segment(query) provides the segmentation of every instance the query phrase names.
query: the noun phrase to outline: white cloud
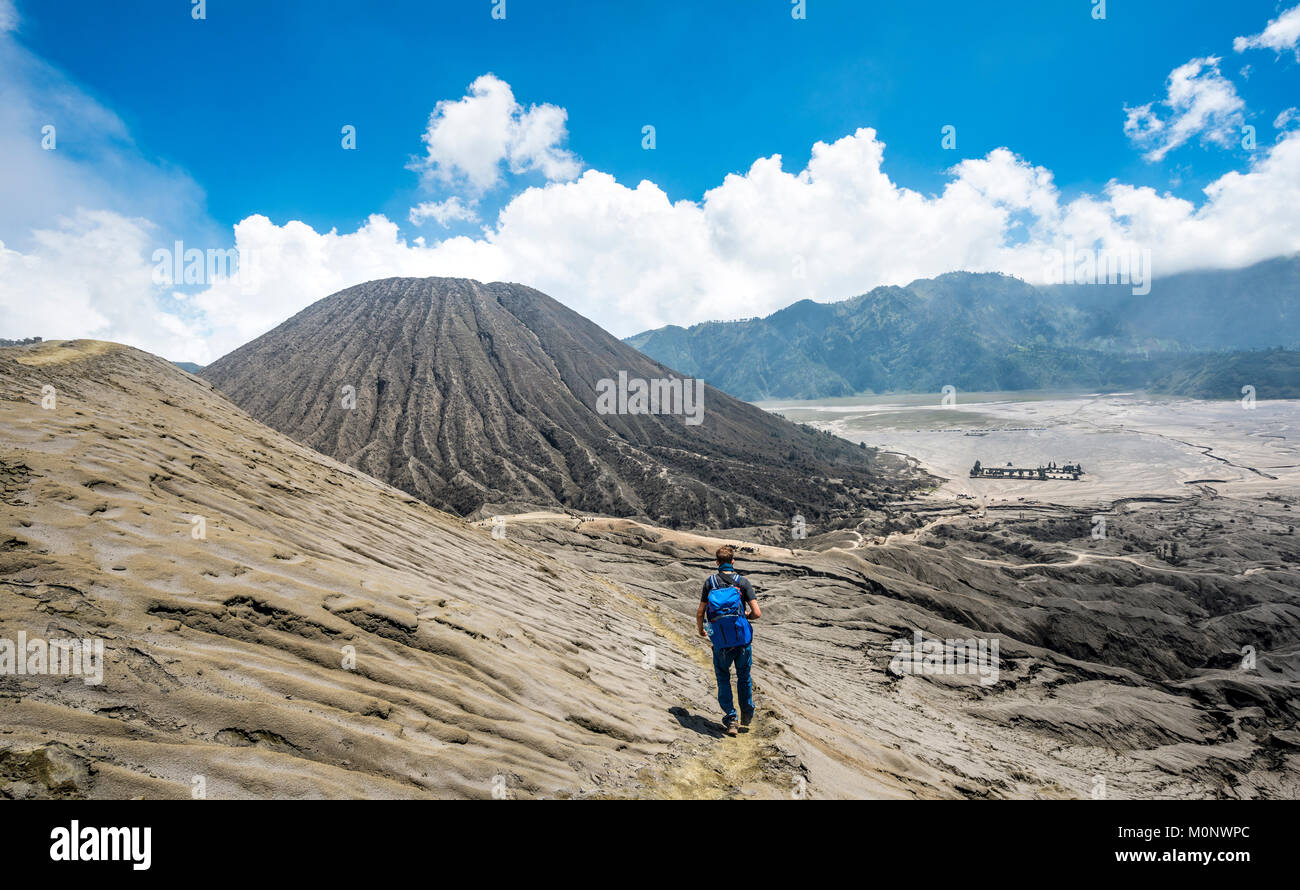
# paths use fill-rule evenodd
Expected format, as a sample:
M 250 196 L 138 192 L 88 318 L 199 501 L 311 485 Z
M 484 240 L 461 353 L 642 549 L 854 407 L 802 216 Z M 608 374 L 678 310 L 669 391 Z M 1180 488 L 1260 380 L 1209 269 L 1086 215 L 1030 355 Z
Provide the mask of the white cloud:
M 619 336 L 665 324 L 764 314 L 801 298 L 840 299 L 882 284 L 899 284 L 957 269 L 1006 272 L 1041 282 L 1046 251 L 1066 244 L 1120 251 L 1150 249 L 1156 275 L 1207 267 L 1233 267 L 1300 250 L 1300 218 L 1293 210 L 1300 193 L 1300 132 L 1267 149 L 1246 173 L 1229 173 L 1210 185 L 1201 204 L 1114 181 L 1101 194 L 1064 201 L 1049 172 L 1003 149 L 956 164 L 942 193 L 930 197 L 896 185 L 882 170 L 884 146 L 868 128 L 830 144 L 818 143 L 805 170 L 785 171 L 779 156 L 758 159 L 746 173 L 731 175 L 699 201 L 671 202 L 661 188 L 645 180 L 632 189 L 603 172 L 589 170 L 576 181 L 531 188 L 515 197 L 481 238 L 455 237 L 430 245 L 406 242 L 393 222 L 376 215 L 354 234 L 318 233 L 299 222 L 276 227 L 263 217 L 246 220 L 236 229 L 239 248 L 257 253 L 265 285 L 252 299 L 229 283 L 198 297 L 208 317 L 224 320 L 212 339 L 215 352 L 232 348 L 329 293 L 358 282 L 388 276 L 444 275 L 523 282 L 550 294 Z
M 549 181 L 573 179 L 581 170 L 581 164 L 572 153 L 559 147 L 567 138 L 567 110 L 553 105 L 543 104 L 516 115 L 511 122 L 507 156 L 512 173 L 523 173 L 538 170 Z
M 202 190 L 185 173 L 145 160 L 120 118 L 60 73 L 24 48 L 13 34 L 0 30 L 0 179 L 0 238 L 12 247 L 25 245 L 34 230 L 58 228 L 60 219 L 74 215 L 79 207 L 110 208 L 125 216 L 148 218 L 158 225 L 157 233 L 164 238 L 198 220 L 204 222 Z M 205 225 L 204 236 L 220 234 Z
M 1280 14 L 1276 19 L 1270 21 L 1261 33 L 1251 36 L 1240 36 L 1235 38 L 1233 46 L 1236 52 L 1241 53 L 1249 49 L 1272 49 L 1279 53 L 1285 50 L 1296 50 L 1300 39 L 1300 4 Z M 1297 59 L 1300 59 L 1300 50 L 1297 50 Z
M 126 342 L 165 356 L 197 354 L 207 349 L 202 324 L 187 318 L 180 308 L 164 309 L 168 302 L 165 289 L 152 283 L 153 264 L 149 259 L 158 240 L 153 225 L 146 220 L 126 217 L 112 212 L 79 210 L 72 216 L 59 220 L 56 227 L 34 231 L 32 246 L 22 253 L 0 245 L 0 301 L 7 337 L 43 336 L 48 339 L 85 337 Z
M 567 140 L 567 111 L 551 104 L 536 105 L 526 109 L 517 102 L 510 85 L 490 73 L 476 78 L 463 98 L 438 102 L 422 137 L 427 153 L 413 164 L 428 184 L 466 190 L 472 195 L 481 194 L 501 183 L 503 164 L 514 174 L 538 171 L 549 181 L 571 179 L 578 174 L 582 166 L 575 156 L 561 146 Z
M 0 2 L 0 202 L 0 337 L 94 337 L 127 341 L 173 358 L 205 350 L 204 321 L 179 306 L 168 289 L 153 284 L 151 255 L 157 247 L 170 247 L 183 226 L 191 236 L 213 241 L 216 230 L 201 213 L 203 193 L 187 175 L 144 159 L 121 120 L 60 73 L 26 50 L 15 38 L 16 16 L 12 2 Z
M 234 227 L 236 248 L 257 268 L 256 287 L 250 289 L 237 279 L 220 282 L 194 296 L 191 301 L 211 326 L 205 350 L 193 360 L 206 363 L 271 328 L 319 298 L 364 281 L 387 277 L 461 274 L 453 256 L 401 239 L 397 224 L 380 215 L 372 215 L 356 232 L 341 234 L 335 231 L 320 233 L 298 220 L 277 226 L 260 214 L 244 219 Z
M 1293 124 L 1300 122 L 1300 110 L 1295 107 L 1289 107 L 1278 114 L 1273 122 L 1273 127 L 1279 131 L 1287 129 Z
M 1148 149 L 1144 156 L 1148 161 L 1157 162 L 1193 137 L 1199 136 L 1201 141 L 1227 147 L 1236 141 L 1244 124 L 1244 104 L 1232 83 L 1223 77 L 1219 69 L 1220 58 L 1212 56 L 1190 60 L 1172 71 L 1167 80 L 1167 97 L 1159 103 L 1164 112 L 1155 109 L 1155 102 L 1129 109 L 1123 130 L 1135 144 Z
M 220 281 L 181 301 L 151 281 L 153 248 L 170 244 L 137 215 L 83 211 L 34 233 L 30 246 L 0 248 L 0 336 L 97 336 L 124 341 L 173 358 L 207 362 L 255 337 L 322 297 L 363 281 L 394 276 L 450 276 L 521 282 L 540 289 L 619 336 L 662 325 L 765 314 L 801 298 L 842 299 L 880 284 L 900 284 L 954 270 L 1001 271 L 1041 282 L 1047 251 L 1072 243 L 1078 248 L 1149 249 L 1157 276 L 1195 268 L 1235 267 L 1300 249 L 1300 131 L 1292 130 L 1255 156 L 1247 170 L 1221 176 L 1198 203 L 1113 181 L 1099 194 L 1065 199 L 1050 172 L 1004 148 L 955 164 L 942 191 L 928 195 L 898 185 L 884 171 L 885 145 L 870 128 L 827 143 L 817 142 L 804 169 L 786 170 L 779 155 L 757 159 L 744 173 L 731 174 L 697 201 L 672 201 L 656 183 L 623 184 L 600 170 L 526 189 L 510 199 L 481 234 L 426 242 L 404 238 L 397 224 L 377 214 L 354 232 L 319 232 L 301 221 L 276 222 L 253 215 L 234 226 L 234 244 L 258 272 L 254 281 Z M 475 209 L 474 198 L 453 197 L 414 208 L 425 219 L 451 221 Z M 556 143 L 544 136 L 522 139 L 518 157 L 545 158 L 534 145 Z M 534 118 L 543 135 L 562 115 Z M 497 164 L 512 163 L 507 149 Z
M 457 195 L 440 202 L 430 201 L 421 203 L 411 209 L 409 213 L 410 222 L 415 225 L 420 225 L 431 219 L 445 227 L 452 221 L 477 222 L 479 218 L 473 200 L 466 201 Z

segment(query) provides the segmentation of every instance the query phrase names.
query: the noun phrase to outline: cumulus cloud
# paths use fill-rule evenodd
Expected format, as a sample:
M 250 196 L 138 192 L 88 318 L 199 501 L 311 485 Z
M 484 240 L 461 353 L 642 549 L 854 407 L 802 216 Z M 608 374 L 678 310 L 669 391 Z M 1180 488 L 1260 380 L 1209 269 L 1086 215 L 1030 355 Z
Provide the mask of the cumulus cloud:
M 1100 194 L 1064 200 L 1050 172 L 1003 148 L 953 166 L 945 189 L 930 197 L 900 186 L 883 173 L 884 145 L 873 130 L 864 129 L 831 143 L 817 143 L 803 170 L 786 170 L 779 155 L 758 159 L 744 174 L 732 174 L 698 201 L 673 201 L 649 180 L 630 188 L 606 173 L 589 169 L 578 180 L 527 189 L 513 199 L 481 237 L 454 237 L 429 245 L 404 241 L 395 223 L 376 215 L 354 234 L 318 233 L 299 222 L 278 226 L 259 216 L 237 226 L 239 248 L 257 253 L 263 286 L 255 298 L 228 282 L 196 298 L 208 318 L 222 319 L 211 340 L 217 352 L 240 344 L 324 295 L 361 281 L 396 275 L 447 275 L 520 282 L 540 288 L 619 336 L 659 325 L 764 314 L 800 298 L 841 299 L 880 284 L 900 284 L 957 269 L 1008 272 L 1032 281 L 1045 281 L 1047 252 L 1067 245 L 1116 251 L 1151 250 L 1155 275 L 1206 267 L 1233 267 L 1300 250 L 1300 220 L 1293 210 L 1300 191 L 1300 132 L 1265 150 L 1248 171 L 1228 173 L 1209 186 L 1200 205 L 1150 189 L 1111 181 Z
M 1271 49 L 1279 53 L 1286 50 L 1297 50 L 1297 60 L 1300 60 L 1300 51 L 1296 48 L 1300 40 L 1300 4 L 1283 12 L 1275 19 L 1270 21 L 1261 33 L 1250 36 L 1238 36 L 1234 41 L 1234 49 L 1238 54 L 1250 49 Z
M 373 215 L 355 232 L 341 234 L 334 230 L 320 234 L 305 223 L 294 221 L 278 226 L 263 215 L 253 215 L 234 226 L 235 244 L 242 264 L 247 263 L 257 271 L 250 280 L 229 277 L 194 295 L 192 303 L 209 325 L 205 350 L 194 361 L 207 362 L 263 333 L 317 299 L 360 282 L 387 277 L 465 274 L 453 255 L 402 239 L 397 224 L 380 215 Z
M 181 228 L 205 241 L 228 241 L 202 214 L 203 193 L 186 174 L 144 159 L 121 120 L 60 73 L 24 48 L 15 38 L 16 15 L 12 3 L 0 0 L 0 217 L 0 337 L 94 337 L 126 341 L 175 358 L 206 350 L 205 325 L 166 287 L 153 283 L 151 255 L 160 247 L 172 245 Z
M 1167 96 L 1163 101 L 1126 109 L 1124 131 L 1134 143 L 1147 149 L 1144 157 L 1151 162 L 1161 161 L 1171 151 L 1199 135 L 1202 142 L 1227 147 L 1235 142 L 1244 123 L 1244 104 L 1232 83 L 1220 74 L 1218 57 L 1211 56 L 1192 60 L 1173 70 L 1167 80 Z
M 173 358 L 207 362 L 263 333 L 317 299 L 360 282 L 393 276 L 450 276 L 521 282 L 539 288 L 619 336 L 658 326 L 769 313 L 801 298 L 833 300 L 954 270 L 1002 271 L 1033 281 L 1046 280 L 1048 254 L 1069 246 L 1116 251 L 1150 250 L 1156 276 L 1197 268 L 1237 266 L 1300 250 L 1300 130 L 1289 130 L 1253 157 L 1247 170 L 1223 175 L 1195 202 L 1112 180 L 1098 193 L 1066 199 L 1050 172 L 1004 147 L 954 165 L 939 193 L 924 194 L 895 183 L 884 170 L 886 147 L 874 129 L 861 129 L 832 142 L 817 142 L 803 169 L 788 169 L 780 155 L 758 158 L 746 171 L 729 175 L 698 199 L 673 201 L 648 179 L 632 185 L 595 169 L 528 188 L 511 198 L 479 233 L 431 241 L 405 238 L 396 222 L 375 214 L 353 232 L 319 232 L 299 220 L 279 224 L 258 214 L 234 226 L 234 248 L 255 275 L 215 280 L 186 297 L 151 279 L 151 252 L 163 241 L 155 228 L 135 215 L 82 211 L 39 230 L 29 246 L 0 248 L 0 308 L 7 336 L 97 336 L 129 342 Z M 454 196 L 413 209 L 422 221 L 452 222 L 476 211 L 475 198 Z M 540 157 L 535 146 L 559 144 L 545 135 L 520 139 L 530 157 Z M 533 125 L 551 133 L 560 112 Z M 496 164 L 511 164 L 508 146 Z
M 454 221 L 477 222 L 479 217 L 473 200 L 466 201 L 459 196 L 454 196 L 443 201 L 433 201 L 423 202 L 412 208 L 409 213 L 410 223 L 420 225 L 429 220 L 433 220 L 445 227 Z
M 432 113 L 422 138 L 427 153 L 411 165 L 431 184 L 462 189 L 478 195 L 501 183 L 503 167 L 516 174 L 538 171 L 549 181 L 571 179 L 581 171 L 581 164 L 571 152 L 562 147 L 567 138 L 567 111 L 550 103 L 525 108 L 517 102 L 509 84 L 489 73 L 476 79 L 462 99 L 440 101 Z
M 152 255 L 158 240 L 152 222 L 107 211 L 81 210 L 58 221 L 55 227 L 34 231 L 31 246 L 24 253 L 0 245 L 0 304 L 5 320 L 5 336 L 44 336 L 49 339 L 86 337 L 126 342 L 163 355 L 201 354 L 208 349 L 203 323 L 176 303 L 164 286 L 153 283 Z

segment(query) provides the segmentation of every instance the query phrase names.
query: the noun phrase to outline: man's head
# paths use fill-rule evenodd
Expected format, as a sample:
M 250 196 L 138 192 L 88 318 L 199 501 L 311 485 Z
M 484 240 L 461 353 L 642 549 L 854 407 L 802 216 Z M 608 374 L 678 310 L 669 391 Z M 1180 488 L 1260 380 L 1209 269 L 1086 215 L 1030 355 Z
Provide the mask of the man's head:
M 727 545 L 723 545 L 716 550 L 715 557 L 719 566 L 727 565 L 731 565 L 734 558 L 734 547 Z

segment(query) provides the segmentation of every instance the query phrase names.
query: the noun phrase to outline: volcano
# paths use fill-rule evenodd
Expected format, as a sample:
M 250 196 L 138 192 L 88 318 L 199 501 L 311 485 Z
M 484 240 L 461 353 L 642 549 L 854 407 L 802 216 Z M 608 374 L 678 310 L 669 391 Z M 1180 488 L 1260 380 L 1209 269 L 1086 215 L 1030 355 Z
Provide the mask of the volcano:
M 673 527 L 736 527 L 803 516 L 810 523 L 848 515 L 913 487 L 924 475 L 898 459 L 783 420 L 657 363 L 545 294 L 523 285 L 443 278 L 392 278 L 360 284 L 324 298 L 265 334 L 203 369 L 202 375 L 255 418 L 293 438 L 438 507 L 469 517 L 533 509 L 556 509 L 649 519 Z

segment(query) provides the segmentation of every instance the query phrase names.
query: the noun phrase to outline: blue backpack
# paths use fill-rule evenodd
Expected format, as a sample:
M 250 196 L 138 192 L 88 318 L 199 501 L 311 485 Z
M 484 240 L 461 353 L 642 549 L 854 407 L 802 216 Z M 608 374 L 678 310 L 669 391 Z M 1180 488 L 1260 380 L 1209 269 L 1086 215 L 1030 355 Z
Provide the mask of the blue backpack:
M 712 641 L 715 648 L 727 648 L 749 645 L 752 641 L 752 628 L 744 613 L 744 608 L 741 591 L 735 581 L 729 586 L 722 586 L 723 582 L 717 574 L 709 577 L 710 591 L 707 598 L 706 617 L 710 624 Z

